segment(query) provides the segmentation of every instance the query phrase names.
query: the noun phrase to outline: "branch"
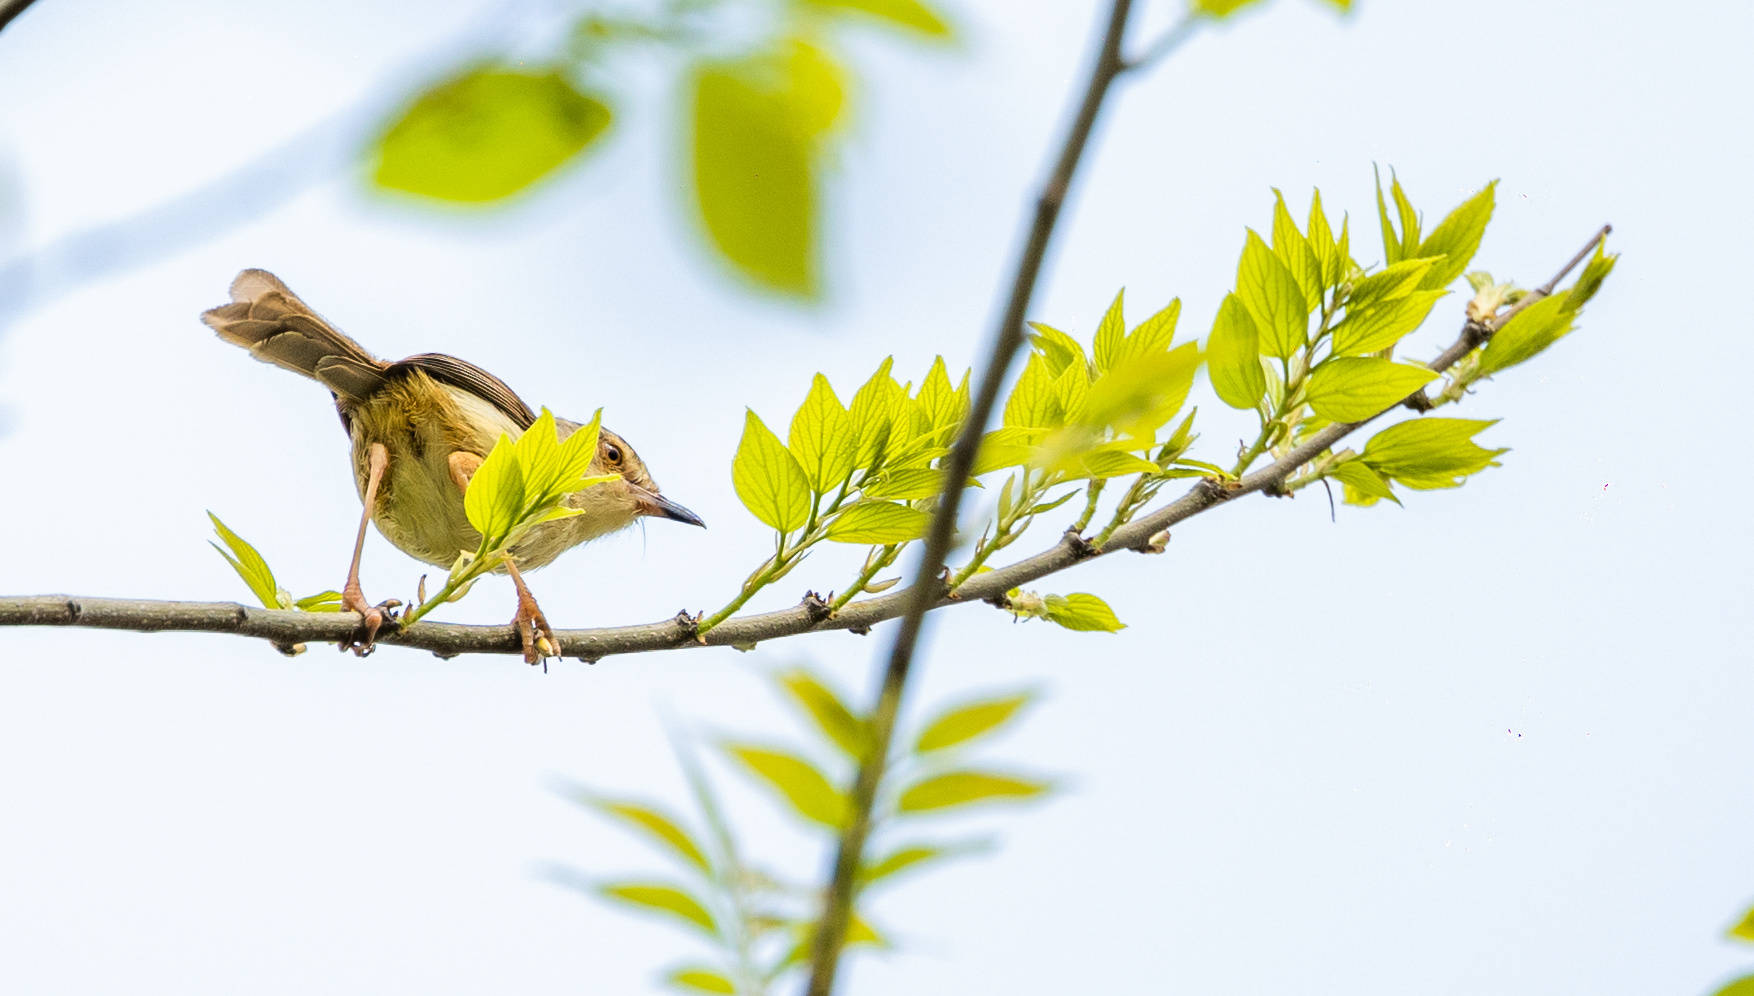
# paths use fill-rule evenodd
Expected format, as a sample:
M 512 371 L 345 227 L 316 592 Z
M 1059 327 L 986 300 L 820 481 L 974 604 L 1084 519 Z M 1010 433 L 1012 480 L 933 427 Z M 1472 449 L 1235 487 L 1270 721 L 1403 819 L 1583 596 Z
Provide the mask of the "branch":
M 938 581 L 856 601 L 825 617 L 819 599 L 807 597 L 793 608 L 735 617 L 698 639 L 686 613 L 667 621 L 640 625 L 557 631 L 564 655 L 594 662 L 608 656 L 706 646 L 748 645 L 814 631 L 847 630 L 862 632 L 874 625 L 903 615 L 914 598 L 924 594 L 931 609 L 984 601 L 1092 558 L 1121 550 L 1149 550 L 1157 533 L 1206 509 L 1281 482 L 1306 463 L 1382 413 L 1361 422 L 1328 426 L 1269 466 L 1228 485 L 1205 479 L 1175 502 L 1123 526 L 1099 549 L 1071 535 L 1034 556 L 968 579 L 953 597 L 945 596 Z M 235 603 L 106 598 L 55 594 L 0 597 L 0 626 L 66 626 L 146 632 L 208 632 L 259 638 L 288 650 L 301 643 L 337 642 L 355 635 L 358 623 L 355 615 L 265 609 Z M 483 626 L 422 621 L 405 631 L 380 633 L 377 643 L 427 650 L 446 658 L 468 653 L 522 654 L 521 642 L 511 625 Z M 1489 328 L 1468 323 L 1455 342 L 1426 366 L 1444 373 L 1521 309 L 1513 308 L 1496 318 Z M 1529 297 L 1549 295 L 1611 230 L 1605 225 L 1573 260 Z
M 27 8 L 31 6 L 34 0 L 0 0 L 0 30 L 4 30 L 7 25 Z
M 870 746 L 860 765 L 852 792 L 824 905 L 813 942 L 807 996 L 831 996 L 851 914 L 857 874 L 870 828 L 870 817 L 926 611 L 945 598 L 941 577 L 956 524 L 961 498 L 1007 371 L 1024 342 L 1024 322 L 1062 206 L 1112 83 L 1127 69 L 1123 46 L 1132 0 L 1114 0 L 1105 31 L 1078 109 L 1052 169 L 1037 198 L 1033 222 L 1016 267 L 1008 299 L 991 338 L 992 344 L 965 423 L 945 463 L 946 486 L 938 502 L 910 590 L 900 594 L 905 610 L 890 653 L 878 699 L 869 719 Z

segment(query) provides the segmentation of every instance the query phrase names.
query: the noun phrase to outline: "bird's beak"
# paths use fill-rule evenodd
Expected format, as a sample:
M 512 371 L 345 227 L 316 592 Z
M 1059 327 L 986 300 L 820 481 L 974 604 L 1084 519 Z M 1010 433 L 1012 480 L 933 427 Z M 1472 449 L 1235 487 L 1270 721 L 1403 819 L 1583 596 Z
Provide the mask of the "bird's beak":
M 642 488 L 634 487 L 641 515 L 661 517 L 704 528 L 705 524 L 701 518 L 690 510 L 666 497 Z

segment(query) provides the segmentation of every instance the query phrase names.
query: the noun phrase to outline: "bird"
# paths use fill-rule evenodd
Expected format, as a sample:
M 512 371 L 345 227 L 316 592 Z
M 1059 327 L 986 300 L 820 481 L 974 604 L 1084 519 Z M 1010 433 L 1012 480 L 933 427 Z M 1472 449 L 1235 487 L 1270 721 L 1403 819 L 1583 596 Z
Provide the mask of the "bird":
M 498 377 L 465 360 L 439 353 L 423 353 L 392 362 L 377 358 L 310 308 L 277 277 L 263 269 L 245 269 L 231 282 L 229 303 L 205 311 L 200 319 L 224 341 L 247 349 L 255 358 L 310 378 L 328 389 L 350 440 L 353 475 L 363 508 L 341 597 L 341 610 L 360 614 L 360 630 L 340 647 L 362 656 L 371 651 L 380 627 L 395 618 L 396 600 L 371 605 L 362 592 L 359 571 L 368 522 L 401 551 L 426 563 L 450 569 L 463 551 L 475 551 L 481 538 L 465 515 L 464 494 L 471 479 L 502 433 L 515 439 L 537 421 L 534 411 Z M 629 526 L 642 517 L 660 517 L 704 528 L 701 517 L 663 495 L 641 458 L 623 437 L 603 428 L 590 474 L 620 474 L 619 478 L 570 495 L 564 503 L 582 513 L 534 526 L 510 551 L 502 566 L 517 590 L 517 610 L 514 619 L 526 661 L 533 664 L 557 652 L 560 645 L 520 572 L 545 566 L 572 547 Z M 557 436 L 563 440 L 580 427 L 579 423 L 556 418 Z

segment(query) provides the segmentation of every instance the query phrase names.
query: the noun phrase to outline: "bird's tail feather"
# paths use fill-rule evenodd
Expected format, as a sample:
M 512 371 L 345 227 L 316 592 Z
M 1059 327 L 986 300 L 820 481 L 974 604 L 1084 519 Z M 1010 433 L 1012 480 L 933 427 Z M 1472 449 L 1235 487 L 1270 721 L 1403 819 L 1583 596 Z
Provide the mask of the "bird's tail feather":
M 260 269 L 245 269 L 234 280 L 229 291 L 233 302 L 203 312 L 202 320 L 224 340 L 249 350 L 254 357 L 324 383 L 343 403 L 362 401 L 384 384 L 386 365 L 315 313 L 272 274 Z

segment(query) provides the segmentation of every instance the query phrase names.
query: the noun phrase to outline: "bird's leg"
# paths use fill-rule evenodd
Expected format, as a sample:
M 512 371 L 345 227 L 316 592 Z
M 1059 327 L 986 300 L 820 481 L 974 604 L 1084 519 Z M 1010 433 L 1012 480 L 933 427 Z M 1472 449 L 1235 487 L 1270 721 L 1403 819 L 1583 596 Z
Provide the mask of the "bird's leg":
M 388 450 L 382 443 L 372 443 L 368 453 L 368 481 L 363 501 L 363 508 L 346 582 L 342 591 L 341 610 L 356 612 L 361 616 L 361 635 L 338 644 L 341 650 L 350 650 L 362 657 L 370 653 L 378 631 L 389 614 L 400 602 L 392 599 L 375 606 L 370 605 L 364 597 L 359 578 L 359 570 L 367 528 L 372 516 L 380 483 L 388 464 Z
M 550 657 L 560 657 L 560 642 L 556 637 L 536 601 L 523 580 L 512 559 L 508 556 L 504 562 L 517 594 L 517 610 L 512 620 L 522 642 L 524 658 L 527 664 L 533 665 Z

